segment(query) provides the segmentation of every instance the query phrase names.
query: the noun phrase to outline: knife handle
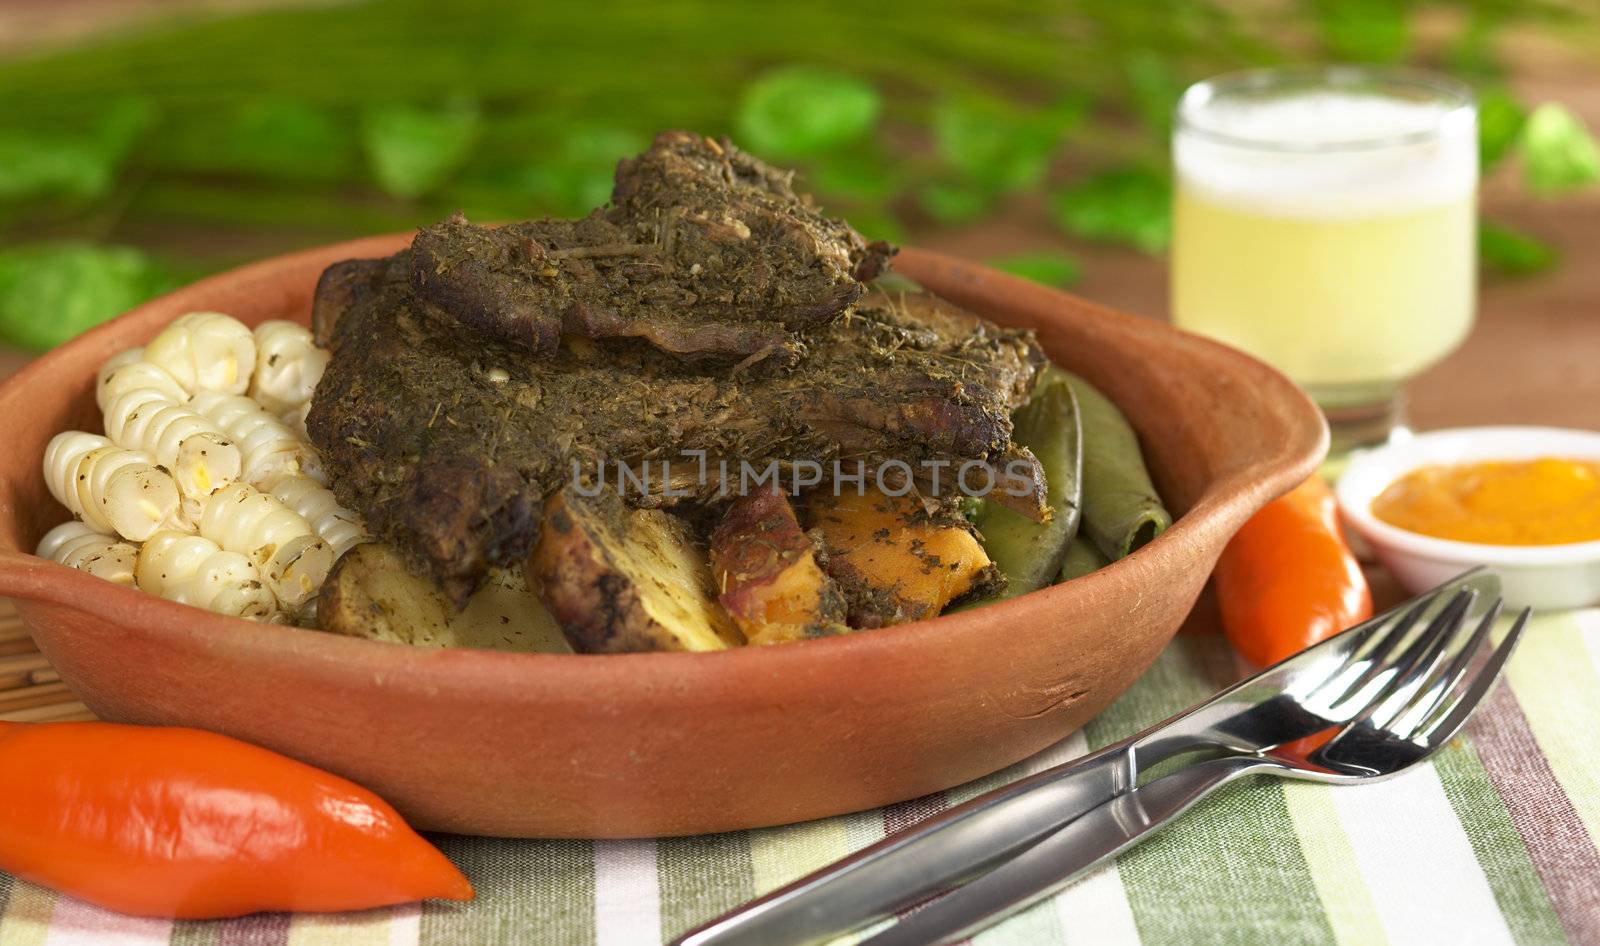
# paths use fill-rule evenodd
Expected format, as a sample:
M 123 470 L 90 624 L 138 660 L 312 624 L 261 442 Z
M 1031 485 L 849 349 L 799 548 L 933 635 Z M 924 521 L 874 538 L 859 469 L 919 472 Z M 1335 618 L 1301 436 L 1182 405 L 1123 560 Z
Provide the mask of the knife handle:
M 1131 790 L 1136 779 L 1134 737 L 1062 766 L 1054 767 L 958 806 L 774 891 L 679 937 L 673 946 L 805 946 L 826 941 L 882 919 L 971 878 L 1117 794 Z
M 1084 870 L 1134 845 L 1173 819 L 1220 786 L 1261 767 L 1260 759 L 1229 757 L 1194 764 L 1106 802 L 1002 864 L 941 899 L 924 906 L 865 942 L 862 946 L 916 946 L 957 941 L 995 922 L 996 918 L 1017 912 L 1061 890 Z

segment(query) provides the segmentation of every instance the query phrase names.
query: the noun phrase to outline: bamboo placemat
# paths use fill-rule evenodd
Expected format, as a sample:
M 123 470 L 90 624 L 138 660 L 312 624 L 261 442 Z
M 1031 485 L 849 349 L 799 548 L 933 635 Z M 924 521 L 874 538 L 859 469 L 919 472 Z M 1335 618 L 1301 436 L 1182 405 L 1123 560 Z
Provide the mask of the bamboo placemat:
M 32 640 L 10 599 L 0 598 L 0 721 L 35 722 L 95 719 L 93 713 L 70 692 Z

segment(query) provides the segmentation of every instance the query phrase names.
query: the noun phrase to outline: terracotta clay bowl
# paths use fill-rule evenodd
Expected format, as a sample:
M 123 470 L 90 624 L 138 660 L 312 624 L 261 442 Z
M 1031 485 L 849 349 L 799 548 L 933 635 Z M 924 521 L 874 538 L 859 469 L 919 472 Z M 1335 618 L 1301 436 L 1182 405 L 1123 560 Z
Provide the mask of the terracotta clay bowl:
M 100 429 L 92 391 L 96 369 L 111 353 L 144 342 L 185 311 L 219 309 L 252 324 L 268 318 L 307 319 L 316 277 L 334 260 L 390 254 L 410 239 L 396 234 L 312 250 L 237 269 L 162 297 L 49 353 L 0 388 L 0 594 L 12 595 L 41 649 L 76 695 L 106 720 L 201 727 L 258 743 L 351 778 L 379 792 L 422 828 L 486 835 L 601 837 L 680 835 L 786 823 L 869 808 L 950 787 L 1012 764 L 1070 733 L 1110 703 L 1148 667 L 1189 612 L 1226 540 L 1251 513 L 1310 474 L 1325 451 L 1326 430 L 1316 407 L 1283 376 L 1226 347 L 966 262 L 923 251 L 904 251 L 895 267 L 929 289 L 1002 323 L 1035 329 L 1050 356 L 1105 389 L 1138 427 L 1159 486 L 1180 518 L 1159 540 L 1099 573 L 991 607 L 856 635 L 719 653 L 576 656 L 425 650 L 226 618 L 110 584 L 29 555 L 43 532 L 68 516 L 46 492 L 38 467 L 47 440 L 60 429 Z

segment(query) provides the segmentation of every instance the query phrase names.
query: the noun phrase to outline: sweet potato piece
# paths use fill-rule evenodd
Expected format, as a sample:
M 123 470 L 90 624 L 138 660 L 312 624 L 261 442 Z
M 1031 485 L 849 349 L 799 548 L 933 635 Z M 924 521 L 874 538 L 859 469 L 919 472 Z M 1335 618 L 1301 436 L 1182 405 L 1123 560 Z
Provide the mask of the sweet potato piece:
M 516 572 L 494 572 L 459 611 L 442 589 L 430 579 L 409 571 L 403 558 L 391 548 L 379 543 L 365 543 L 341 557 L 319 594 L 317 612 L 319 627 L 330 632 L 422 647 L 490 649 L 523 652 L 571 653 L 571 649 L 553 617 Z
M 526 564 L 529 586 L 535 586 L 577 650 L 598 653 L 661 650 L 696 651 L 718 650 L 743 643 L 742 635 L 715 598 L 707 556 L 682 519 L 658 509 L 631 509 L 612 490 L 587 498 L 570 485 L 548 503 L 540 536 Z
M 803 531 L 787 497 L 775 484 L 767 491 L 741 497 L 732 504 L 711 536 L 711 563 L 720 601 L 751 644 L 778 643 L 844 631 L 845 602 L 836 584 L 821 570 L 812 538 Z
M 982 585 L 996 581 L 994 567 L 965 522 L 942 522 L 928 516 L 913 496 L 894 497 L 869 489 L 864 495 L 848 489 L 836 496 L 820 492 L 812 496 L 808 505 L 808 524 L 820 534 L 826 554 L 826 572 L 839 583 L 847 599 L 851 627 L 876 627 L 936 616 L 953 600 Z

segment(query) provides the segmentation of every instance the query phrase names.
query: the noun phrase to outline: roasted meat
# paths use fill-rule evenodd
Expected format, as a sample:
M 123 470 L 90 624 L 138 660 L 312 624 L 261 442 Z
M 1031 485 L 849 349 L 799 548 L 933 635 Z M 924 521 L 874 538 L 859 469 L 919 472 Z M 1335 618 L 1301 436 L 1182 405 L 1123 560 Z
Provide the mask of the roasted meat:
M 510 564 L 525 554 L 536 535 L 541 501 L 573 477 L 574 466 L 588 474 L 622 462 L 637 470 L 656 469 L 655 499 L 667 503 L 666 486 L 704 500 L 736 489 L 719 480 L 723 460 L 763 468 L 772 460 L 951 461 L 1032 462 L 1011 445 L 1009 412 L 1025 398 L 1039 355 L 1029 335 L 992 326 L 927 295 L 870 296 L 847 317 L 802 334 L 805 354 L 792 369 L 737 372 L 688 364 L 643 344 L 604 348 L 584 339 L 568 339 L 556 353 L 541 356 L 508 342 L 475 336 L 417 302 L 406 279 L 396 279 L 344 313 L 332 335 L 335 350 L 308 417 L 309 432 L 330 466 L 337 494 L 396 546 L 408 550 L 456 595 L 468 595 L 488 566 Z M 685 459 L 684 451 L 705 451 L 707 478 L 701 482 L 698 460 Z M 671 461 L 675 483 L 661 483 L 661 460 Z
M 1011 442 L 1010 411 L 1025 399 L 1042 357 L 1029 334 L 1001 329 L 930 296 L 867 291 L 892 252 L 817 214 L 780 173 L 730 146 L 671 131 L 639 157 L 621 163 L 612 204 L 579 221 L 545 220 L 490 230 L 454 218 L 420 233 L 410 249 L 384 260 L 351 260 L 329 267 L 319 284 L 312 317 L 316 335 L 334 351 L 308 416 L 308 430 L 330 467 L 336 492 L 383 537 L 433 574 L 456 600 L 465 600 L 491 567 L 513 565 L 526 556 L 539 531 L 544 501 L 576 477 L 603 480 L 620 465 L 652 482 L 635 482 L 629 501 L 644 507 L 690 500 L 715 504 L 748 486 L 744 471 L 800 462 L 902 463 L 925 493 L 949 492 L 962 462 L 1021 470 L 1029 488 L 1014 502 L 1041 511 L 1038 463 Z M 925 462 L 946 464 L 944 484 L 929 483 Z
M 774 169 L 727 144 L 684 132 L 665 132 L 643 155 L 620 162 L 612 203 L 580 220 L 538 220 L 493 228 L 471 225 L 460 214 L 420 232 L 414 243 L 410 263 L 415 294 L 478 331 L 544 355 L 555 353 L 563 334 L 599 339 L 637 338 L 678 357 L 740 361 L 769 359 L 791 364 L 799 354 L 794 331 L 828 322 L 846 312 L 865 292 L 865 282 L 880 273 L 891 250 L 884 244 L 868 244 L 842 221 L 825 217 L 791 189 L 791 174 Z

